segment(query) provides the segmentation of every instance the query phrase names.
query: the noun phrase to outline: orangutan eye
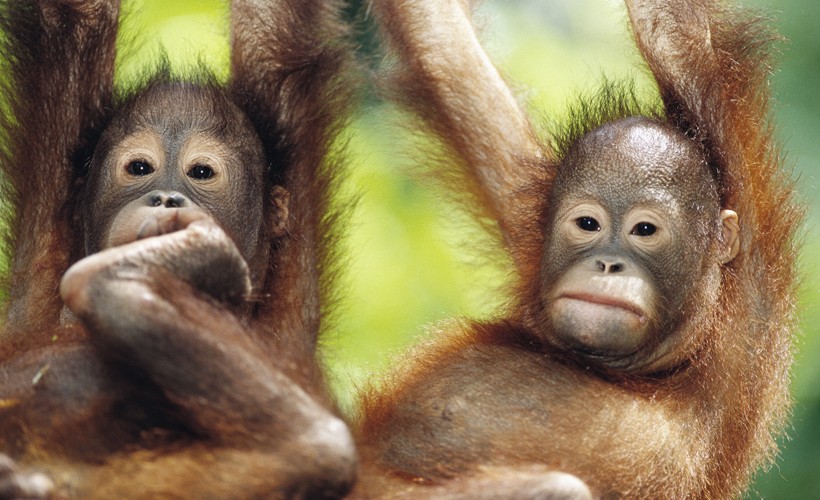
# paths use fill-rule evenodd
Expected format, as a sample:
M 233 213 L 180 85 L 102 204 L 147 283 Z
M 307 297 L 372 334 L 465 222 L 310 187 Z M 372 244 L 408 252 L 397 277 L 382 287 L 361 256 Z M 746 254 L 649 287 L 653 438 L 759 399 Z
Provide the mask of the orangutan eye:
M 591 217 L 580 217 L 574 221 L 577 227 L 585 231 L 594 232 L 600 231 L 601 227 L 597 220 Z
M 188 171 L 187 175 L 192 178 L 199 180 L 205 180 L 214 177 L 215 173 L 212 168 L 206 165 L 197 164 Z
M 139 160 L 135 160 L 130 162 L 126 168 L 126 170 L 130 175 L 137 176 L 145 176 L 150 174 L 154 172 L 154 168 L 147 162 Z
M 634 226 L 630 233 L 630 234 L 638 236 L 645 237 L 653 235 L 657 230 L 656 226 L 650 223 L 646 222 L 640 222 Z

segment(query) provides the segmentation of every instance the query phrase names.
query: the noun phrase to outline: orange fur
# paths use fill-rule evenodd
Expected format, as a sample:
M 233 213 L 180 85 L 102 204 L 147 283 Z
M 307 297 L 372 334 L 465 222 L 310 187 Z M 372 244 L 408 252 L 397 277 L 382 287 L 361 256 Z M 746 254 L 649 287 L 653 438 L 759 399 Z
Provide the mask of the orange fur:
M 484 495 L 512 495 L 529 479 L 532 465 L 573 474 L 587 483 L 596 495 L 635 498 L 727 498 L 742 493 L 757 469 L 772 463 L 791 403 L 788 389 L 792 333 L 795 328 L 795 231 L 802 216 L 769 121 L 768 64 L 773 35 L 756 15 L 715 2 L 672 0 L 664 3 L 634 0 L 627 3 L 638 44 L 659 86 L 665 119 L 703 148 L 719 185 L 722 206 L 739 213 L 741 229 L 740 255 L 721 269 L 719 297 L 695 304 L 687 335 L 675 350 L 677 362 L 658 371 L 640 374 L 610 370 L 540 341 L 547 326 L 540 320 L 541 260 L 550 195 L 560 153 L 545 144 L 536 149 L 509 137 L 534 137 L 501 91 L 494 99 L 491 89 L 504 87 L 496 71 L 478 63 L 485 57 L 473 40 L 464 9 L 455 3 L 398 1 L 374 4 L 375 15 L 400 62 L 398 81 L 410 91 L 399 103 L 416 113 L 453 157 L 443 175 L 473 189 L 467 209 L 495 221 L 518 270 L 512 305 L 500 320 L 464 323 L 439 333 L 429 344 L 413 350 L 387 382 L 364 393 L 357 429 L 364 469 L 357 496 L 470 496 L 476 483 Z M 465 105 L 473 94 L 484 99 Z
M 98 139 L 118 108 L 132 96 L 115 93 L 113 79 L 119 0 L 53 1 L 0 1 L 0 65 L 0 162 L 9 228 L 3 242 L 9 259 L 5 324 L 0 339 L 0 370 L 8 376 L 0 392 L 0 454 L 9 454 L 23 466 L 50 472 L 62 495 L 82 497 L 197 496 L 298 495 L 348 489 L 356 466 L 353 447 L 338 455 L 333 435 L 324 444 L 309 426 L 337 422 L 315 351 L 320 333 L 326 328 L 336 266 L 335 241 L 340 210 L 330 199 L 343 164 L 338 134 L 349 116 L 355 88 L 347 78 L 348 54 L 345 28 L 339 21 L 340 5 L 332 0 L 317 3 L 232 1 L 232 75 L 226 87 L 218 89 L 209 75 L 194 75 L 189 84 L 209 88 L 221 99 L 230 99 L 246 115 L 262 142 L 268 170 L 263 188 L 265 227 L 260 237 L 270 248 L 263 261 L 249 264 L 264 270 L 250 301 L 238 311 L 220 306 L 174 276 L 150 275 L 142 285 L 159 301 L 179 309 L 178 334 L 190 336 L 190 358 L 222 340 L 226 379 L 237 386 L 231 397 L 248 397 L 243 407 L 253 406 L 260 392 L 242 389 L 271 374 L 264 387 L 299 400 L 256 409 L 257 415 L 246 415 L 243 408 L 222 408 L 215 420 L 205 425 L 187 412 L 201 403 L 186 400 L 184 411 L 166 388 L 153 384 L 143 372 L 120 371 L 114 351 L 93 342 L 92 328 L 71 324 L 57 290 L 68 267 L 83 257 L 83 187 Z M 136 87 L 149 88 L 152 82 L 180 80 L 158 64 L 158 75 L 149 75 Z M 288 418 L 292 424 L 256 432 L 250 427 L 268 418 Z M 278 220 L 287 204 L 287 221 Z M 209 403 L 218 408 L 231 399 Z M 215 395 L 229 387 L 212 387 Z

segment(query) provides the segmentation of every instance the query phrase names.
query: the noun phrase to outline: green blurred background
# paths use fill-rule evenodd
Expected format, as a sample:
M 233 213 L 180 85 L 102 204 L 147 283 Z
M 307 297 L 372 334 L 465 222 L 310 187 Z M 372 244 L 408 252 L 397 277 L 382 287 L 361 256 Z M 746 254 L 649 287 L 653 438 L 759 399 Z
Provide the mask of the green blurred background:
M 464 231 L 452 213 L 397 154 L 403 141 L 386 107 L 371 95 L 362 101 L 362 111 L 349 130 L 352 170 L 344 191 L 360 195 L 360 203 L 351 217 L 349 236 L 343 243 L 349 257 L 342 283 L 343 301 L 323 351 L 331 374 L 332 383 L 345 410 L 350 411 L 352 390 L 370 377 L 377 377 L 406 346 L 418 340 L 437 321 L 458 316 L 488 316 L 498 303 L 493 286 L 505 279 L 502 265 L 474 260 L 472 252 L 465 252 Z M 820 149 L 820 100 L 817 95 L 820 78 L 820 37 L 815 31 L 820 22 L 820 3 L 815 0 L 746 0 L 746 4 L 762 7 L 773 16 L 778 30 L 790 40 L 782 45 L 781 67 L 772 75 L 780 137 L 784 142 L 801 191 L 811 210 L 804 232 L 805 248 L 802 257 L 803 284 L 800 299 L 802 330 L 798 340 L 793 389 L 797 402 L 789 437 L 777 466 L 760 476 L 750 497 L 820 499 L 820 301 L 817 259 L 820 249 L 817 225 L 820 203 L 817 199 Z M 651 88 L 628 33 L 624 7 L 617 0 L 487 0 L 480 8 L 476 20 L 488 52 L 537 115 L 555 117 L 578 92 L 589 90 L 602 78 L 637 77 L 643 90 Z M 144 64 L 154 58 L 160 45 L 165 46 L 173 63 L 186 65 L 201 59 L 225 76 L 228 58 L 226 8 L 224 1 L 131 1 L 126 2 L 125 32 L 135 36 L 140 49 L 120 58 L 119 77 L 125 79 L 144 70 Z M 364 35 L 360 37 L 362 57 L 370 55 L 373 40 Z

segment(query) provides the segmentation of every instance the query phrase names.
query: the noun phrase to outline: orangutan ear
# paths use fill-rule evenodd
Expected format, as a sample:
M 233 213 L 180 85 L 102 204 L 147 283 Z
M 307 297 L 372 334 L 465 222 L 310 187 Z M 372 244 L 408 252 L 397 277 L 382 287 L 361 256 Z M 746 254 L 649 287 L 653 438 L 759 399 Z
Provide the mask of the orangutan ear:
M 726 264 L 735 258 L 739 252 L 740 238 L 740 231 L 738 217 L 737 213 L 731 210 L 722 210 L 720 215 L 721 223 L 721 236 L 720 264 Z
M 287 232 L 289 211 L 290 193 L 283 187 L 278 185 L 273 187 L 271 194 L 271 201 L 272 211 L 270 219 L 270 229 L 272 237 L 281 237 Z

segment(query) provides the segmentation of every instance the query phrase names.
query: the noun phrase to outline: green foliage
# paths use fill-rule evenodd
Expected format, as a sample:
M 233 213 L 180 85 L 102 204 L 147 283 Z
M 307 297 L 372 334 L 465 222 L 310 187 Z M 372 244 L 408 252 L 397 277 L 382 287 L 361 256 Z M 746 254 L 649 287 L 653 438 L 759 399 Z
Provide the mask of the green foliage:
M 211 70 L 221 79 L 227 79 L 229 64 L 228 2 L 224 0 L 177 0 L 170 2 L 143 0 L 124 0 L 122 9 L 120 34 L 118 42 L 117 67 L 117 81 L 130 81 L 136 79 L 148 69 L 155 69 L 159 56 L 167 56 L 172 68 L 183 71 L 204 66 Z

